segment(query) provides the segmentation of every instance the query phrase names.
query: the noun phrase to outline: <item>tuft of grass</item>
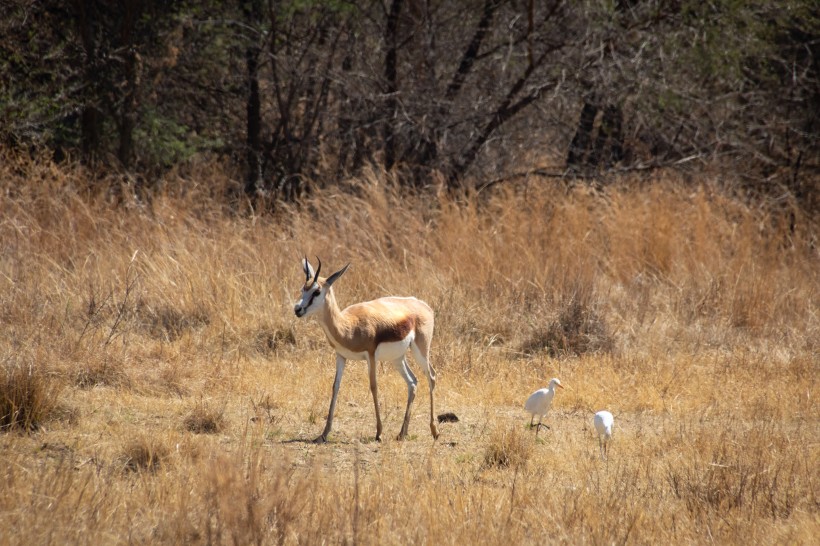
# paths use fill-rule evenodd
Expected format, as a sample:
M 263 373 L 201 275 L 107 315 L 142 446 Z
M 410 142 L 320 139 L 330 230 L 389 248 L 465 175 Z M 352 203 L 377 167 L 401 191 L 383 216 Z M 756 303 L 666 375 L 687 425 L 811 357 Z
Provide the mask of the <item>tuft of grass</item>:
M 0 431 L 17 430 L 30 431 L 39 429 L 44 422 L 55 415 L 60 387 L 47 373 L 42 366 L 29 363 L 6 361 L 0 368 Z
M 128 387 L 131 382 L 123 366 L 119 361 L 104 356 L 100 358 L 92 358 L 85 362 L 74 374 L 74 384 L 78 387 L 84 389 L 92 388 L 96 386 L 121 387 Z
M 256 352 L 263 356 L 269 356 L 273 355 L 286 346 L 292 347 L 296 345 L 296 336 L 292 327 L 286 328 L 263 328 L 258 330 L 253 338 L 253 347 Z
M 224 423 L 224 406 L 217 406 L 200 401 L 188 414 L 183 421 L 185 429 L 190 432 L 198 434 L 215 434 L 222 430 Z
M 134 472 L 157 472 L 167 460 L 169 454 L 169 450 L 155 438 L 145 437 L 141 437 L 133 440 L 124 447 L 120 459 L 122 462 L 122 467 L 125 471 Z
M 498 428 L 492 433 L 484 452 L 483 463 L 486 468 L 515 468 L 519 469 L 525 466 L 532 456 L 533 452 L 533 443 L 526 434 L 522 433 L 516 425 Z

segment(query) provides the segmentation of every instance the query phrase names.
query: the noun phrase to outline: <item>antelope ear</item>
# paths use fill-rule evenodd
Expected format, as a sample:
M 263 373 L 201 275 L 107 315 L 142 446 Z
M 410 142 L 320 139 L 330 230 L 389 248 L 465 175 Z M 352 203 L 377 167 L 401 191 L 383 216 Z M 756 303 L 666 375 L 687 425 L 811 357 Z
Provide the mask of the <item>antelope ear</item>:
M 302 261 L 303 270 L 306 276 L 306 282 L 310 281 L 314 276 L 314 271 L 307 258 L 305 257 Z
M 344 274 L 350 265 L 349 263 L 338 271 L 334 273 L 326 280 L 325 285 L 330 286 Z

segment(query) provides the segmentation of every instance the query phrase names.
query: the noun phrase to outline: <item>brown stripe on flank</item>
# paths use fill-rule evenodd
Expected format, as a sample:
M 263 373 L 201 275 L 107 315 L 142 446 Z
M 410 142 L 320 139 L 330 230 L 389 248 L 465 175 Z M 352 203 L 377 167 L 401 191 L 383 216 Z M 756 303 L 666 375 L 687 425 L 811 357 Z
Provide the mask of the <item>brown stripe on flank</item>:
M 401 341 L 406 338 L 409 333 L 414 329 L 415 321 L 412 315 L 397 321 L 382 325 L 376 333 L 375 341 L 377 347 L 380 343 Z

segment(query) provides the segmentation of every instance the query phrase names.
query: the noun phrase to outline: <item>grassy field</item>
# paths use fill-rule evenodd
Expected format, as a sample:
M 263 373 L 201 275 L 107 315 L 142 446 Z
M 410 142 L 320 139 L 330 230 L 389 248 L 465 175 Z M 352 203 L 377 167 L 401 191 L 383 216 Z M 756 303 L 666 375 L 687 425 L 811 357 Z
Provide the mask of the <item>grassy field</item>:
M 7 158 L 0 163 L 0 535 L 0 544 L 706 544 L 815 544 L 820 533 L 820 391 L 820 272 L 816 221 L 787 208 L 750 204 L 719 191 L 714 181 L 683 185 L 669 175 L 618 184 L 600 193 L 539 180 L 454 201 L 443 195 L 398 196 L 378 173 L 352 182 L 348 192 L 324 191 L 301 207 L 261 217 L 219 209 L 209 196 L 225 191 L 225 176 L 210 164 L 168 184 L 148 202 L 110 192 L 91 192 L 83 169 Z M 417 295 L 437 311 L 432 361 L 438 372 L 437 412 L 454 412 L 460 422 L 442 424 L 437 442 L 429 436 L 427 386 L 422 374 L 407 442 L 396 442 L 407 394 L 404 382 L 389 365 L 378 371 L 385 441 L 374 442 L 375 421 L 364 362 L 348 365 L 329 444 L 311 444 L 324 425 L 334 373 L 334 356 L 316 322 L 296 319 L 292 310 L 303 280 L 299 258 L 320 255 L 328 273 L 350 262 L 352 267 L 334 288 L 342 306 L 383 295 Z M 522 406 L 526 397 L 555 376 L 564 384 L 537 439 Z M 615 414 L 615 434 L 608 461 L 601 460 L 591 418 L 601 408 Z

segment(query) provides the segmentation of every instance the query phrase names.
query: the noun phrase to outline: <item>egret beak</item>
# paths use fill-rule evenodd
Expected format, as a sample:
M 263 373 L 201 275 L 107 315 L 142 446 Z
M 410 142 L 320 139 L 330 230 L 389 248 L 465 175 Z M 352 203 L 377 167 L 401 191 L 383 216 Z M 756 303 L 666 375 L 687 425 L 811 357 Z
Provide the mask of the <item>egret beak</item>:
M 557 384 L 558 387 L 563 389 L 564 388 L 563 385 L 559 384 Z

